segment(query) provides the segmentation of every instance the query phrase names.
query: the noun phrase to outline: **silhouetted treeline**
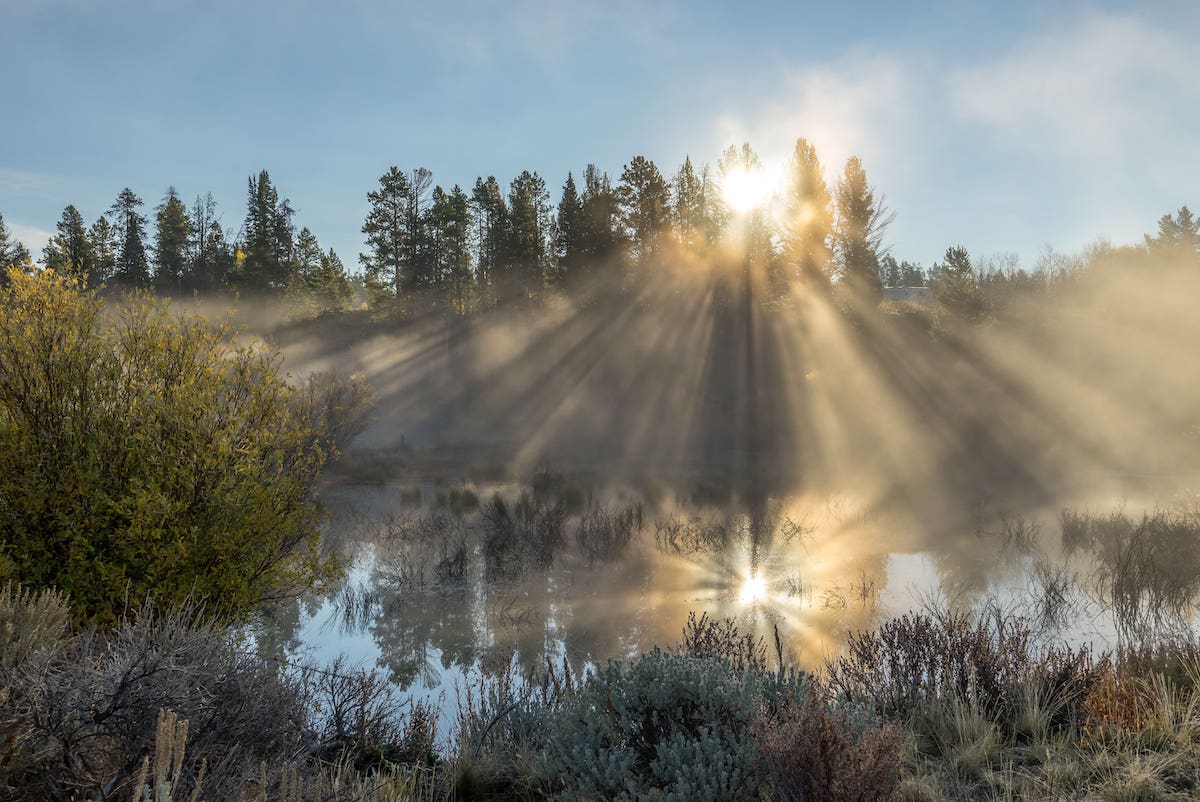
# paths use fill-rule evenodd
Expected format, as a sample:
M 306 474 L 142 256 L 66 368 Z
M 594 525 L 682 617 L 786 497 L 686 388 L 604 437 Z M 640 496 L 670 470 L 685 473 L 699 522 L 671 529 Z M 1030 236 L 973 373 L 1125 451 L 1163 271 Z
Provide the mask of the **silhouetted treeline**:
M 351 276 L 335 251 L 323 249 L 312 231 L 295 223 L 296 211 L 265 170 L 248 179 L 245 219 L 236 231 L 222 226 L 212 194 L 197 196 L 189 207 L 172 186 L 152 210 L 128 187 L 90 227 L 74 205 L 65 208 L 40 263 L 97 287 L 148 288 L 174 295 L 223 292 L 285 297 L 318 312 L 365 302 L 377 318 L 407 318 L 428 313 L 464 316 L 484 311 L 534 309 L 558 294 L 584 305 L 609 294 L 637 295 L 648 281 L 682 271 L 720 267 L 754 281 L 757 300 L 783 300 L 798 286 L 817 293 L 833 290 L 872 306 L 884 297 L 883 288 L 930 287 L 927 297 L 971 319 L 1004 309 L 1015 297 L 1047 291 L 1077 270 L 1081 260 L 1048 253 L 1028 268 L 1009 255 L 973 261 L 963 246 L 948 247 L 943 261 L 927 267 L 892 256 L 883 238 L 893 218 L 857 156 L 851 158 L 831 184 L 811 143 L 797 139 L 791 158 L 778 175 L 768 175 L 749 144 L 728 147 L 714 167 L 687 159 L 668 176 L 646 156 L 635 156 L 615 178 L 590 163 L 577 176 L 570 172 L 555 195 L 538 172 L 523 171 L 504 187 L 494 176 L 478 177 L 469 190 L 457 185 L 445 190 L 427 169 L 390 167 L 367 195 L 371 207 L 363 225 L 362 275 Z M 1196 249 L 1200 223 L 1186 207 L 1160 220 L 1157 235 L 1146 237 L 1146 249 Z M 9 236 L 0 217 L 0 263 L 32 264 L 29 253 Z

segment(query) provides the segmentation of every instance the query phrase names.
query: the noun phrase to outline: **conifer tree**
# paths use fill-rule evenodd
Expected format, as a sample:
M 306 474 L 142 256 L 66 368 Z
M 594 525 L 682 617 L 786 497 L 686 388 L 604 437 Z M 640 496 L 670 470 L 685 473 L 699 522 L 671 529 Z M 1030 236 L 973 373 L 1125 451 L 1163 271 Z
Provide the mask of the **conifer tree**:
M 1156 251 L 1168 251 L 1175 250 L 1200 255 L 1200 221 L 1186 205 L 1181 207 L 1175 216 L 1167 214 L 1159 219 L 1157 236 L 1153 237 L 1147 235 L 1145 238 L 1147 246 Z
M 258 175 L 248 178 L 247 213 L 243 228 L 243 259 L 240 270 L 239 281 L 244 288 L 256 291 L 280 289 L 286 286 L 294 265 L 292 261 L 293 235 L 292 217 L 295 211 L 287 199 L 280 199 L 267 171 L 263 170 Z
M 508 210 L 498 182 L 492 175 L 486 181 L 478 177 L 471 196 L 471 206 L 475 218 L 477 255 L 476 262 L 476 280 L 481 308 L 491 309 L 497 301 L 497 281 L 502 274 L 506 253 Z
M 97 286 L 109 283 L 114 278 L 121 245 L 118 229 L 113 225 L 106 214 L 96 220 L 88 230 L 88 240 L 91 257 L 88 282 Z
M 973 321 L 982 318 L 986 310 L 984 297 L 967 250 L 961 246 L 947 248 L 943 264 L 933 266 L 932 272 L 935 277 L 935 297 L 939 304 L 957 315 Z
M 588 164 L 584 173 L 584 186 L 581 198 L 581 217 L 579 254 L 582 260 L 592 268 L 618 266 L 623 257 L 624 241 L 620 223 L 620 209 L 617 195 L 607 174 L 602 172 L 593 164 Z
M 313 277 L 319 270 L 325 255 L 316 237 L 308 228 L 304 226 L 298 234 L 294 248 L 295 260 L 295 269 L 288 288 L 306 292 L 313 287 Z
M 469 198 L 459 185 L 455 185 L 448 194 L 439 187 L 434 190 L 431 211 L 432 228 L 435 245 L 439 294 L 443 303 L 459 315 L 466 314 L 469 308 L 473 278 L 471 268 L 471 253 L 470 240 L 473 224 Z
M 365 269 L 365 279 L 371 305 L 382 313 L 411 313 L 413 306 L 413 294 L 421 284 L 420 262 L 425 226 L 418 190 L 408 176 L 393 165 L 379 180 L 379 188 L 367 193 L 371 206 L 363 226 L 368 251 L 360 254 L 360 261 Z M 413 171 L 416 177 L 428 176 L 428 170 Z
M 567 283 L 574 280 L 577 266 L 580 261 L 579 247 L 582 225 L 582 203 L 572 174 L 568 173 L 557 209 L 556 218 L 557 222 L 555 246 L 554 250 L 557 263 L 557 277 Z
M 91 246 L 82 216 L 75 206 L 69 204 L 62 213 L 60 220 L 56 225 L 57 234 L 51 236 L 44 250 L 43 263 L 47 268 L 78 279 L 86 283 L 91 281 L 90 274 L 93 267 Z
M 883 234 L 893 218 L 876 198 L 859 158 L 851 157 L 847 162 L 843 175 L 837 185 L 837 224 L 835 233 L 836 255 L 842 279 L 852 295 L 864 304 L 877 304 L 881 296 L 880 261 Z
M 186 207 L 173 186 L 168 188 L 166 196 L 156 210 L 155 223 L 155 233 L 153 245 L 155 283 L 161 292 L 182 293 L 184 280 L 187 269 L 187 252 L 192 233 L 188 212 Z
M 552 240 L 552 229 L 549 196 L 544 180 L 535 172 L 524 171 L 511 182 L 508 201 L 509 217 L 509 258 L 505 280 L 501 283 L 507 286 L 508 299 L 520 306 L 540 304 L 546 274 L 550 266 L 550 244 Z
M 689 156 L 685 160 L 671 181 L 673 226 L 677 240 L 685 249 L 695 251 L 703 249 L 715 241 L 716 230 L 712 214 L 711 202 L 712 184 L 707 164 L 697 173 Z
M 812 145 L 803 137 L 796 141 L 792 157 L 787 168 L 784 204 L 783 251 L 784 259 L 794 267 L 797 276 L 809 286 L 828 287 L 833 258 L 832 248 L 834 216 L 832 198 L 824 178 L 822 166 Z
M 332 248 L 322 256 L 319 266 L 309 279 L 314 299 L 318 312 L 333 311 L 342 308 L 353 299 L 353 291 L 343 263 Z
M 645 263 L 660 252 L 664 241 L 669 236 L 670 218 L 670 190 L 657 167 L 651 160 L 638 155 L 623 170 L 617 195 L 619 200 L 622 219 L 631 248 L 632 257 L 639 263 Z
M 117 259 L 112 278 L 114 283 L 130 287 L 139 288 L 148 287 L 150 280 L 150 271 L 145 244 L 147 218 L 138 211 L 144 202 L 127 186 L 118 196 L 108 213 L 111 217 L 118 244 Z

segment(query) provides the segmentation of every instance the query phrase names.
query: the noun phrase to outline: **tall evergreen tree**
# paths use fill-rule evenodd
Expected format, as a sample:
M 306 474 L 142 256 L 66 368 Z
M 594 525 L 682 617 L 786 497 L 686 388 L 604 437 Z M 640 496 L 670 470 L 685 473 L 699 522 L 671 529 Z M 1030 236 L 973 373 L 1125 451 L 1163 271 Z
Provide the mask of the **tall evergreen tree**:
M 72 276 L 86 282 L 91 281 L 92 251 L 82 216 L 76 207 L 69 205 L 64 209 L 60 220 L 56 225 L 57 233 L 51 236 L 44 250 L 43 263 L 49 269 Z
M 113 224 L 119 244 L 115 269 L 113 275 L 113 283 L 136 288 L 148 287 L 150 281 L 150 268 L 145 245 L 147 218 L 138 211 L 144 202 L 127 186 L 118 196 L 108 213 L 112 218 Z
M 408 179 L 397 167 L 393 166 L 379 180 L 379 188 L 367 193 L 371 207 L 362 229 L 369 252 L 359 254 L 359 258 L 365 269 L 365 279 L 371 306 L 381 311 L 393 309 L 402 295 L 402 287 L 405 282 L 404 267 L 407 248 L 404 218 L 407 197 L 410 191 Z
M 583 191 L 581 197 L 581 221 L 579 241 L 579 254 L 589 269 L 617 266 L 622 259 L 625 241 L 621 228 L 619 200 L 608 175 L 599 171 L 593 163 L 585 167 Z
M 847 162 L 843 175 L 837 185 L 837 224 L 835 233 L 836 255 L 842 279 L 853 295 L 864 303 L 875 304 L 881 298 L 880 262 L 883 234 L 894 217 L 886 211 L 881 201 L 877 201 L 873 188 L 869 185 L 866 173 L 858 157 L 851 157 Z
M 701 174 L 697 174 L 689 157 L 687 156 L 672 180 L 672 201 L 673 225 L 678 242 L 686 249 L 695 250 L 712 243 L 712 228 L 710 224 L 708 168 L 702 168 Z
M 581 200 L 572 174 L 568 173 L 557 209 L 556 218 L 557 222 L 555 248 L 555 257 L 557 261 L 557 277 L 568 283 L 574 280 L 577 267 L 580 261 L 579 242 L 583 224 L 582 218 L 583 212 Z
M 471 205 L 474 215 L 476 230 L 476 278 L 480 305 L 486 309 L 492 308 L 497 300 L 497 281 L 501 276 L 506 253 L 508 218 L 508 209 L 496 177 L 489 176 L 487 180 L 478 177 L 471 194 Z
M 940 304 L 955 313 L 969 320 L 977 320 L 983 317 L 986 310 L 986 304 L 970 257 L 964 246 L 949 247 L 945 253 L 945 258 L 943 264 L 935 264 L 931 272 L 934 277 L 935 297 Z
M 173 186 L 168 188 L 162 203 L 156 208 L 154 241 L 152 247 L 154 258 L 154 275 L 155 283 L 161 292 L 182 293 L 184 279 L 187 272 L 188 248 L 192 233 L 188 211 Z
M 549 195 L 544 180 L 535 172 L 524 171 L 511 182 L 509 196 L 509 261 L 506 280 L 510 300 L 520 305 L 535 305 L 540 303 L 546 274 L 551 267 L 550 256 L 550 244 L 552 240 L 552 227 Z
M 318 312 L 333 311 L 342 308 L 353 299 L 353 291 L 343 263 L 331 247 L 328 252 L 323 254 L 318 269 L 308 278 Z
M 91 265 L 89 271 L 89 283 L 96 285 L 107 284 L 114 278 L 121 247 L 120 231 L 111 222 L 106 214 L 98 218 L 88 230 L 88 239 L 91 256 Z
M 250 290 L 261 291 L 285 287 L 293 269 L 292 254 L 294 231 L 292 221 L 294 210 L 287 199 L 281 199 L 267 171 L 263 170 L 258 175 L 248 178 L 247 212 L 243 228 L 243 255 L 239 279 L 242 286 Z
M 308 228 L 304 227 L 298 234 L 294 248 L 295 260 L 295 268 L 289 287 L 293 289 L 307 292 L 312 287 L 313 277 L 320 269 L 325 255 L 316 237 Z
M 455 185 L 448 194 L 439 187 L 434 190 L 431 211 L 432 228 L 435 247 L 436 272 L 442 300 L 451 310 L 460 315 L 466 314 L 469 309 L 473 279 L 471 267 L 471 248 L 470 241 L 473 224 L 469 198 L 459 185 Z
M 413 287 L 425 293 L 436 295 L 438 283 L 437 268 L 431 242 L 430 223 L 432 172 L 422 166 L 409 172 L 409 192 L 405 214 L 405 224 L 408 231 L 408 260 L 413 278 Z
M 828 286 L 833 259 L 832 247 L 834 214 L 832 198 L 824 178 L 823 168 L 812 145 L 803 137 L 796 141 L 792 157 L 787 168 L 784 208 L 783 251 L 785 260 L 793 266 L 798 277 L 807 284 L 818 287 Z
M 657 167 L 651 160 L 638 155 L 623 170 L 618 192 L 622 221 L 625 227 L 633 258 L 643 264 L 658 254 L 669 234 L 670 220 L 670 189 Z
M 426 229 L 427 223 L 424 206 L 431 174 L 422 168 L 414 171 L 411 178 L 394 166 L 379 179 L 379 188 L 367 194 L 371 207 L 362 229 L 367 239 L 368 252 L 360 254 L 371 304 L 380 311 L 408 314 L 414 310 L 416 291 L 432 284 L 432 270 L 427 268 L 425 256 L 428 251 Z
M 209 225 L 204 247 L 206 272 L 194 272 L 194 280 L 197 286 L 213 290 L 222 287 L 232 280 L 237 270 L 236 248 L 229 240 L 218 220 L 212 219 Z
M 11 235 L 4 221 L 2 214 L 0 214 L 0 288 L 7 281 L 6 277 L 7 269 L 13 266 L 26 266 L 30 261 L 30 254 L 23 244 Z

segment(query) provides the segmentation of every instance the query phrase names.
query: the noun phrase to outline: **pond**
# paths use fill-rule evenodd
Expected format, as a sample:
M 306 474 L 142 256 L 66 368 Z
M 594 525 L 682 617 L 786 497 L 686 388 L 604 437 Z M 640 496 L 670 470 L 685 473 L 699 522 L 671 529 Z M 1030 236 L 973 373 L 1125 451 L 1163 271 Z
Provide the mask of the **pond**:
M 276 623 L 289 659 L 379 670 L 409 698 L 437 703 L 447 723 L 471 678 L 507 673 L 527 678 L 564 666 L 576 674 L 597 663 L 679 643 L 690 614 L 733 620 L 740 631 L 761 638 L 770 659 L 816 670 L 838 654 L 848 634 L 889 617 L 920 610 L 984 610 L 1024 616 L 1042 636 L 1080 646 L 1107 647 L 1168 633 L 1190 632 L 1200 592 L 1200 512 L 1183 497 L 1141 503 L 1081 498 L 1018 511 L 970 503 L 935 527 L 911 505 L 867 509 L 850 494 L 826 493 L 714 503 L 692 494 L 616 484 L 588 488 L 544 472 L 526 483 L 453 481 L 331 485 L 325 491 L 328 543 L 341 552 L 349 568 L 344 579 Z

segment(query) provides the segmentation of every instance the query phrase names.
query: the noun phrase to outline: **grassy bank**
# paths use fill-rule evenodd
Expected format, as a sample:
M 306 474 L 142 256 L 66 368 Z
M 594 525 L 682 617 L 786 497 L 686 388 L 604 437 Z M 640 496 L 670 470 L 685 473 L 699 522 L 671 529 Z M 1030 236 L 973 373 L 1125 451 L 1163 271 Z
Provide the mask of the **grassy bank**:
M 0 597 L 0 799 L 307 800 L 594 799 L 781 800 L 1192 799 L 1200 792 L 1200 649 L 1182 640 L 1102 654 L 1040 641 L 1025 620 L 993 612 L 976 616 L 935 613 L 907 615 L 853 636 L 843 654 L 813 674 L 778 666 L 783 649 L 742 634 L 733 623 L 692 618 L 675 646 L 597 668 L 582 678 L 555 664 L 534 676 L 517 677 L 510 671 L 480 677 L 460 694 L 458 723 L 448 732 L 437 733 L 434 711 L 405 702 L 377 675 L 340 666 L 286 666 L 257 654 L 239 630 L 209 623 L 198 611 L 157 612 L 147 607 L 106 630 L 74 626 L 59 595 L 7 589 Z

